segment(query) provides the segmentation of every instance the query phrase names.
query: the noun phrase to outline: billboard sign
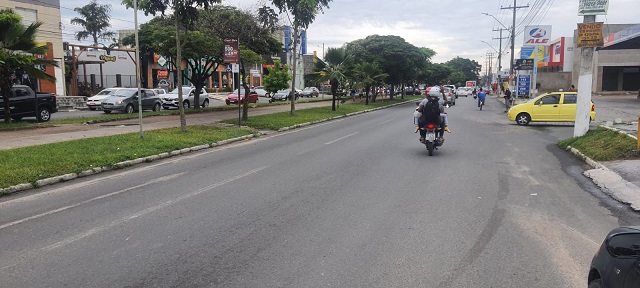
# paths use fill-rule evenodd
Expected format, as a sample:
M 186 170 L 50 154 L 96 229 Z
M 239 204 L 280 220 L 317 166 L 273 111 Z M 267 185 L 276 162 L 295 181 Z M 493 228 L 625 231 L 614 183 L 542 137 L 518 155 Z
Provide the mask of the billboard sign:
M 529 95 L 530 87 L 530 79 L 531 75 L 520 75 L 518 76 L 517 95 L 520 96 L 527 96 Z
M 224 62 L 229 63 L 238 63 L 239 61 L 239 46 L 238 39 L 234 39 L 232 38 L 230 39 L 225 39 L 223 40 L 224 46 Z
M 607 15 L 608 6 L 609 2 L 608 0 L 580 0 L 579 3 L 578 16 L 593 15 Z
M 547 45 L 550 40 L 552 25 L 536 25 L 534 26 L 526 26 L 524 32 L 525 32 L 524 39 L 524 46 Z
M 592 23 L 578 23 L 578 30 L 577 47 L 599 47 L 603 46 L 604 42 L 603 37 L 603 22 L 594 22 Z

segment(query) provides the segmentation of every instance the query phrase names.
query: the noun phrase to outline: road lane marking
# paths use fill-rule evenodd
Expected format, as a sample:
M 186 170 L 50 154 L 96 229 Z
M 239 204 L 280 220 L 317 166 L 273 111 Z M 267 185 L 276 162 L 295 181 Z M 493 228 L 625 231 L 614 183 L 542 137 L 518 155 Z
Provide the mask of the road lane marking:
M 270 166 L 263 166 L 247 172 L 202 188 L 188 194 L 185 194 L 177 198 L 170 200 L 158 205 L 150 207 L 126 217 L 112 222 L 106 225 L 94 228 L 82 233 L 72 236 L 48 246 L 42 248 L 43 251 L 48 252 L 64 246 L 110 228 L 127 222 L 163 208 L 208 191 L 218 187 L 240 179 L 257 173 L 269 167 Z
M 325 145 L 329 145 L 342 140 L 355 135 L 359 133 L 360 132 L 357 132 L 350 134 L 337 139 L 333 140 L 329 142 L 325 143 Z
M 381 122 L 382 123 L 375 124 L 377 125 L 375 126 L 380 125 L 393 121 L 395 119 L 389 119 L 389 120 Z
M 93 198 L 71 205 L 66 206 L 59 208 L 46 212 L 32 216 L 8 223 L 0 225 L 0 230 L 8 227 L 12 226 L 49 215 L 76 207 L 82 205 L 98 200 L 113 196 L 129 191 L 143 187 L 149 185 L 171 180 L 187 173 L 187 172 L 180 173 L 163 177 L 138 185 L 103 195 Z

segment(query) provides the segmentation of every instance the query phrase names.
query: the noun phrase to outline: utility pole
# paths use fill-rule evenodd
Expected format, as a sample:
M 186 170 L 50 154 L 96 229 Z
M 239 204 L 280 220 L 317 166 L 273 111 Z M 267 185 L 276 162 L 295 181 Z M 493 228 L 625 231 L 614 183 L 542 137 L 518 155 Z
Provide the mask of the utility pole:
M 497 72 L 498 70 L 497 76 L 499 88 L 498 86 L 498 94 L 500 97 L 502 90 L 502 83 L 500 73 L 502 69 L 501 63 L 502 47 L 502 41 L 503 39 L 507 39 L 506 37 L 502 37 L 502 31 L 506 30 L 508 29 L 499 28 L 501 29 L 495 29 L 492 31 L 499 31 L 500 33 L 500 37 L 498 38 L 492 38 L 495 39 L 499 39 L 499 43 L 498 60 L 498 67 Z
M 526 8 L 530 7 L 528 5 L 524 6 L 517 6 L 517 0 L 512 1 L 514 2 L 512 7 L 501 7 L 501 9 L 512 9 L 513 11 L 513 17 L 511 31 L 511 49 L 510 62 L 509 83 L 511 83 L 511 77 L 514 72 L 514 64 L 515 36 L 515 32 L 516 13 L 517 9 L 522 8 Z
M 487 80 L 487 86 L 490 90 L 491 89 L 492 73 L 491 74 L 492 68 L 493 53 L 491 52 L 486 54 L 486 55 L 488 57 L 488 61 Z
M 591 104 L 591 96 L 593 76 L 593 61 L 594 47 L 581 47 L 581 58 L 579 75 L 577 100 L 576 107 L 576 116 L 574 128 L 574 137 L 579 137 L 585 135 L 589 128 Z M 597 16 L 593 15 L 585 15 L 582 23 L 590 23 L 595 22 Z

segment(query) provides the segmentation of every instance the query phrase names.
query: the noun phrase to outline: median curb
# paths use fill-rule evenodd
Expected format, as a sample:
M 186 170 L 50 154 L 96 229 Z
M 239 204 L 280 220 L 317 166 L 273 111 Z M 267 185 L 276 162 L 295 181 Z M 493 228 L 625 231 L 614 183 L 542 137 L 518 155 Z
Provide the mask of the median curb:
M 0 188 L 0 196 L 7 195 L 13 193 L 67 181 L 82 177 L 93 175 L 108 171 L 130 167 L 138 164 L 151 162 L 162 159 L 216 147 L 232 143 L 250 139 L 257 136 L 254 134 L 223 140 L 209 144 L 200 145 L 158 154 L 119 162 L 110 166 L 98 167 L 82 171 L 78 173 L 71 173 L 38 180 L 34 184 L 30 183 L 24 183 L 4 188 Z M 261 134 L 257 131 L 258 136 Z
M 601 163 L 594 160 L 583 154 L 578 150 L 568 145 L 567 150 L 593 168 L 582 173 L 589 178 L 606 194 L 618 201 L 627 204 L 635 211 L 640 211 L 640 187 L 624 179 L 618 174 Z M 608 128 L 610 127 L 602 126 Z

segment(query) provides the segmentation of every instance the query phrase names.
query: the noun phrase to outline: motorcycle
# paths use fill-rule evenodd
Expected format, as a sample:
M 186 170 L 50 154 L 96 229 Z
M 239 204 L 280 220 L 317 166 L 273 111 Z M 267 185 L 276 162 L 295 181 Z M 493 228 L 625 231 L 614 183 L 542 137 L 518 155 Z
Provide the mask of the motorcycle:
M 440 131 L 441 127 L 435 123 L 431 123 L 427 122 L 423 127 L 419 127 L 418 120 L 421 116 L 421 113 L 417 111 L 417 107 L 414 113 L 414 123 L 416 126 L 416 132 L 419 132 L 420 129 L 426 132 L 425 135 L 424 144 L 428 151 L 429 156 L 433 156 L 433 151 L 439 149 L 437 148 L 443 145 L 443 138 L 439 136 Z M 419 105 L 419 101 L 415 104 Z

